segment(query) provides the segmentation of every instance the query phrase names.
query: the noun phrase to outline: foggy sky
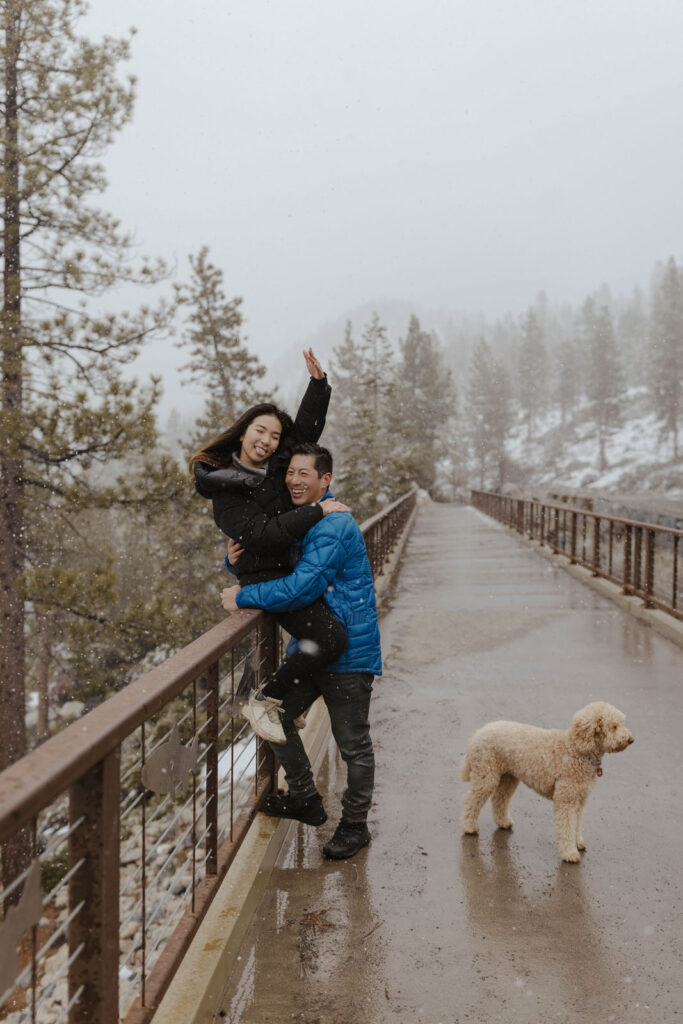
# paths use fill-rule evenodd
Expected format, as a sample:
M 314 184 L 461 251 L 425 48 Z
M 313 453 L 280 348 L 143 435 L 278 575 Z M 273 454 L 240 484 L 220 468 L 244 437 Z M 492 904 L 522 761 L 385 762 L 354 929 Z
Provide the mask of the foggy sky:
M 174 258 L 185 276 L 187 254 L 206 244 L 224 273 L 227 296 L 242 295 L 251 346 L 265 362 L 350 308 L 375 299 L 405 299 L 423 307 L 445 307 L 494 315 L 525 310 L 542 288 L 551 298 L 576 302 L 605 281 L 620 293 L 648 283 L 654 261 L 681 254 L 683 159 L 680 110 L 683 94 L 683 3 L 675 0 L 346 0 L 92 0 L 86 31 L 93 37 L 137 27 L 130 70 L 140 78 L 135 121 L 122 133 L 105 159 L 111 185 L 106 200 L 149 253 Z

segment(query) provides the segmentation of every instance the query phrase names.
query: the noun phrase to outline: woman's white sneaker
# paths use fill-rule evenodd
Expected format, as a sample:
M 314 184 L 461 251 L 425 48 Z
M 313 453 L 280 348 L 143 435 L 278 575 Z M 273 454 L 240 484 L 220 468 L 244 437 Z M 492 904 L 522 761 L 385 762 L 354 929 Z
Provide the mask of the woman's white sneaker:
M 243 708 L 243 714 L 251 726 L 253 732 L 264 740 L 278 744 L 283 744 L 287 741 L 280 718 L 282 711 L 282 701 L 266 696 L 260 696 L 260 690 L 252 690 L 247 703 Z

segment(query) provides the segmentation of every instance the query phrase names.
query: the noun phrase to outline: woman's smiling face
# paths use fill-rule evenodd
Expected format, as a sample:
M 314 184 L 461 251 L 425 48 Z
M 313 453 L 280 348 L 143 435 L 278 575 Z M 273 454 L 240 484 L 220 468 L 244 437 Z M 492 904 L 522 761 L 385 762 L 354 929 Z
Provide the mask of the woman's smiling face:
M 241 449 L 239 458 L 245 465 L 255 468 L 260 468 L 277 449 L 282 435 L 282 425 L 277 417 L 269 414 L 258 416 L 249 424 L 241 438 Z

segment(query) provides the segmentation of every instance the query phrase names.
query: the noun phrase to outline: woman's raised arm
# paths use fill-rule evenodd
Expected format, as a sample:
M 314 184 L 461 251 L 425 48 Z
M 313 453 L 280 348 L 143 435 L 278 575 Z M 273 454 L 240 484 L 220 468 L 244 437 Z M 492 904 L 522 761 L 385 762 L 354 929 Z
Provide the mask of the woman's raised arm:
M 300 442 L 317 442 L 321 436 L 325 423 L 331 390 L 323 368 L 311 349 L 303 351 L 307 369 L 311 376 L 310 382 L 299 407 L 295 421 L 295 439 Z
M 309 350 L 303 350 L 303 354 L 306 364 L 307 369 L 311 377 L 315 379 L 321 380 L 325 377 L 325 373 L 320 362 L 314 354 L 312 348 L 307 349 Z

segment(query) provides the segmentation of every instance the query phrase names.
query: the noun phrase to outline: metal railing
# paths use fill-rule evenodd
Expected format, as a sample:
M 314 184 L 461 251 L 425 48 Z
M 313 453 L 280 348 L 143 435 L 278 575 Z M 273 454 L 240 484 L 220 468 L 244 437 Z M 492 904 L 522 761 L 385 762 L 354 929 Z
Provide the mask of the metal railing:
M 256 740 L 239 713 L 240 681 L 262 682 L 274 669 L 281 654 L 281 639 L 274 619 L 259 611 L 239 611 L 0 774 L 0 843 L 22 867 L 0 894 L 0 1021 L 12 1024 L 145 1024 L 153 1015 L 264 798 L 276 786 L 277 765 L 268 745 Z M 379 574 L 415 507 L 416 491 L 411 491 L 362 525 L 374 576 Z
M 471 499 L 473 506 L 488 515 L 569 559 L 570 563 L 583 566 L 595 576 L 607 579 L 620 586 L 624 594 L 641 598 L 646 607 L 655 607 L 683 620 L 679 597 L 680 561 L 683 531 L 655 524 L 616 517 L 566 505 L 472 490 Z
M 404 531 L 417 502 L 417 489 L 416 487 L 364 522 L 361 527 L 365 538 L 369 560 L 375 577 L 383 574 L 385 563 L 392 551 L 398 539 Z

